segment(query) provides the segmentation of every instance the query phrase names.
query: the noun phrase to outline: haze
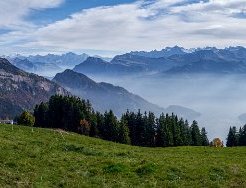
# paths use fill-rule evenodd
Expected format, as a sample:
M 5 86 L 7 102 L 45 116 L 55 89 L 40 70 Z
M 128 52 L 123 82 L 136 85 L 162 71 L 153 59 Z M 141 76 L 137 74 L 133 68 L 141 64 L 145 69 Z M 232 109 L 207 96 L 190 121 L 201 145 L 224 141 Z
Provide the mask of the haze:
M 201 126 L 205 126 L 209 134 L 210 139 L 216 137 L 220 137 L 225 139 L 228 132 L 228 126 L 239 126 L 246 122 L 239 122 L 238 116 L 246 112 L 246 99 L 245 94 L 246 92 L 245 77 L 238 75 L 217 75 L 195 74 L 187 76 L 165 76 L 157 78 L 135 76 L 135 77 L 114 78 L 98 77 L 91 75 L 91 77 L 98 81 L 105 81 L 124 87 L 130 91 L 141 96 L 149 101 L 162 107 L 166 107 L 170 105 L 179 105 L 188 107 L 201 113 L 202 115 L 197 119 Z

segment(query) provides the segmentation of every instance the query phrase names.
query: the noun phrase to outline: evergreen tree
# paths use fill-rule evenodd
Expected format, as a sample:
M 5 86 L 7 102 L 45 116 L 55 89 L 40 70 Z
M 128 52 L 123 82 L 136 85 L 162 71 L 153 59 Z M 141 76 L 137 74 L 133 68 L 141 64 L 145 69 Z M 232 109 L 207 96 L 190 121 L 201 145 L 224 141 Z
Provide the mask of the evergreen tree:
M 174 140 L 173 129 L 173 125 L 172 116 L 169 116 L 167 113 L 166 116 L 166 126 L 167 134 L 168 140 L 167 138 L 168 142 L 168 147 L 173 146 L 174 146 Z
M 150 112 L 149 111 L 147 122 L 148 123 L 144 125 L 146 126 L 145 129 L 145 135 L 144 137 L 145 141 L 145 145 L 150 147 L 154 147 L 155 145 L 155 138 L 156 134 L 155 136 L 156 130 L 155 132 L 156 128 L 156 121 L 154 113 Z
M 35 110 L 34 108 L 35 124 L 34 126 L 39 127 L 48 127 L 49 120 L 48 113 L 49 108 L 47 103 L 43 103 L 43 101 L 40 105 L 36 105 Z
M 104 137 L 106 131 L 104 125 L 104 117 L 101 113 L 97 112 L 96 113 L 96 123 L 98 131 L 98 136 L 102 138 Z
M 189 124 L 190 123 L 186 120 L 184 124 L 184 139 L 186 140 L 183 141 L 185 146 L 187 146 L 192 145 L 192 141 L 191 130 Z
M 98 127 L 97 116 L 95 112 L 93 110 L 92 113 L 90 117 L 90 126 L 91 124 L 89 136 L 92 137 L 98 137 L 99 135 L 99 131 Z
M 119 130 L 118 141 L 120 143 L 127 144 L 131 144 L 131 141 L 129 135 L 129 130 L 127 126 L 127 122 L 123 117 L 120 122 Z
M 129 135 L 131 139 L 131 144 L 133 145 L 137 145 L 138 141 L 138 136 L 140 135 L 137 135 L 137 131 L 136 114 L 134 112 L 130 112 L 127 110 L 128 111 L 124 114 L 123 114 L 122 118 L 125 120 L 129 130 Z
M 165 147 L 172 146 L 173 142 L 173 137 L 172 133 L 170 129 L 170 126 L 168 126 L 168 122 L 169 116 L 167 115 L 161 114 L 158 120 L 157 121 L 157 146 L 160 147 Z
M 201 142 L 202 146 L 209 146 L 209 141 L 207 137 L 207 133 L 205 128 L 203 127 L 201 130 Z
M 181 122 L 179 121 L 177 116 L 175 114 L 175 117 L 173 113 L 172 115 L 172 119 L 173 133 L 174 146 L 181 146 L 182 144 L 181 129 L 181 124 L 180 124 Z
M 191 129 L 192 145 L 195 146 L 200 146 L 202 145 L 201 140 L 201 138 L 200 129 L 199 129 L 197 121 L 193 121 L 192 126 L 191 124 Z
M 238 145 L 242 146 L 246 146 L 246 125 L 245 125 L 241 128 L 240 126 L 239 137 L 239 141 Z
M 117 142 L 118 141 L 119 129 L 119 124 L 117 119 L 112 110 L 108 111 L 110 112 L 105 112 L 104 117 L 104 127 L 105 127 L 104 131 L 105 131 L 103 136 L 104 138 L 105 139 L 111 141 Z
M 134 135 L 135 139 L 135 145 L 142 146 L 143 144 L 144 134 L 144 130 L 143 130 L 145 126 L 144 127 L 144 123 L 148 122 L 147 121 L 147 117 L 145 118 L 145 122 L 143 117 L 142 115 L 140 110 L 139 110 L 136 116 L 135 123 Z
M 226 146 L 229 147 L 237 146 L 238 145 L 237 136 L 237 132 L 236 127 L 232 127 L 232 129 L 230 126 L 229 132 L 227 138 Z

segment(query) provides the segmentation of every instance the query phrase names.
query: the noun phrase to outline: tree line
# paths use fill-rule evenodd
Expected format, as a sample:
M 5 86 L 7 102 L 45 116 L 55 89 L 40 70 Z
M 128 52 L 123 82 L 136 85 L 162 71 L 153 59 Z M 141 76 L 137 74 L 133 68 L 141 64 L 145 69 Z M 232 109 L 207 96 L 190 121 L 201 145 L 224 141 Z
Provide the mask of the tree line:
M 246 146 L 246 125 L 243 125 L 245 126 L 239 128 L 239 130 L 234 126 L 235 127 L 230 127 L 229 132 L 227 138 L 226 146 L 229 147 L 242 146 Z
M 173 114 L 162 114 L 157 118 L 153 112 L 144 112 L 142 115 L 141 111 L 135 112 L 126 111 L 118 121 L 112 110 L 107 111 L 103 114 L 99 112 L 95 112 L 89 101 L 72 96 L 64 96 L 56 95 L 51 97 L 47 103 L 42 102 L 34 108 L 34 112 L 35 122 L 33 126 L 47 128 L 58 128 L 89 136 L 120 143 L 134 145 L 138 146 L 153 147 L 187 146 L 208 146 L 209 142 L 205 128 L 200 129 L 197 122 L 194 120 L 190 126 L 187 120 L 180 118 Z

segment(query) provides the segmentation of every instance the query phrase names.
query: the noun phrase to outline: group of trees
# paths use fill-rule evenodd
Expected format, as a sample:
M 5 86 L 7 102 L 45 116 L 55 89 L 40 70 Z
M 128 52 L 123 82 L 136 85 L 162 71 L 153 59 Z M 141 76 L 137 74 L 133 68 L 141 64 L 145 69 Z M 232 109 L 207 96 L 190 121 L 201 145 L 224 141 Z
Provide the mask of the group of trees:
M 20 119 L 27 119 L 26 122 L 19 122 L 22 124 L 28 124 L 30 127 L 34 122 L 34 126 L 48 128 L 58 128 L 93 137 L 101 138 L 107 140 L 126 144 L 130 144 L 139 146 L 154 147 L 185 146 L 208 146 L 209 144 L 205 128 L 200 129 L 196 121 L 189 125 L 188 121 L 178 117 L 175 115 L 161 114 L 157 119 L 152 112 L 142 114 L 140 110 L 136 113 L 127 111 L 119 121 L 111 110 L 103 114 L 94 111 L 89 101 L 83 100 L 79 98 L 71 96 L 65 96 L 55 95 L 50 98 L 49 102 L 36 105 L 33 119 L 25 111 Z
M 193 121 L 191 127 L 186 119 L 186 121 L 181 118 L 180 119 L 175 115 L 161 114 L 158 119 L 152 112 L 141 114 L 141 112 L 136 113 L 127 111 L 122 117 L 122 120 L 124 120 L 129 130 L 129 134 L 131 141 L 132 145 L 145 146 L 153 147 L 158 146 L 158 147 L 181 146 L 186 146 L 190 145 L 195 146 L 206 146 L 210 144 L 208 140 L 207 135 L 205 128 L 199 129 L 197 121 Z
M 229 132 L 227 137 L 227 141 L 226 145 L 227 147 L 242 146 L 246 146 L 246 125 L 243 125 L 245 126 L 239 128 L 239 130 L 238 132 L 236 127 L 230 127 Z

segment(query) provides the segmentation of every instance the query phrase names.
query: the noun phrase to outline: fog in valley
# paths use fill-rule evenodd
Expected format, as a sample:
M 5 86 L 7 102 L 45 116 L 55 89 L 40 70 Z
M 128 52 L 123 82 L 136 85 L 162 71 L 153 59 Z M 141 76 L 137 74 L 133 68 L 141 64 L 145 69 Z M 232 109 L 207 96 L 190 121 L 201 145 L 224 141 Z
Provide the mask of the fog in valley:
M 103 81 L 111 83 L 115 85 L 121 86 L 127 89 L 131 92 L 139 95 L 151 102 L 160 106 L 161 107 L 166 107 L 170 105 L 179 105 L 190 108 L 201 113 L 201 116 L 195 119 L 199 122 L 200 127 L 204 126 L 207 129 L 209 138 L 221 137 L 224 141 L 228 132 L 229 126 L 240 126 L 246 123 L 239 120 L 239 116 L 246 113 L 246 85 L 245 80 L 246 76 L 238 75 L 209 75 L 201 74 L 199 75 L 166 76 L 168 75 L 155 77 L 152 76 L 144 77 L 139 76 L 111 78 L 107 77 L 88 75 L 93 79 L 99 82 Z

